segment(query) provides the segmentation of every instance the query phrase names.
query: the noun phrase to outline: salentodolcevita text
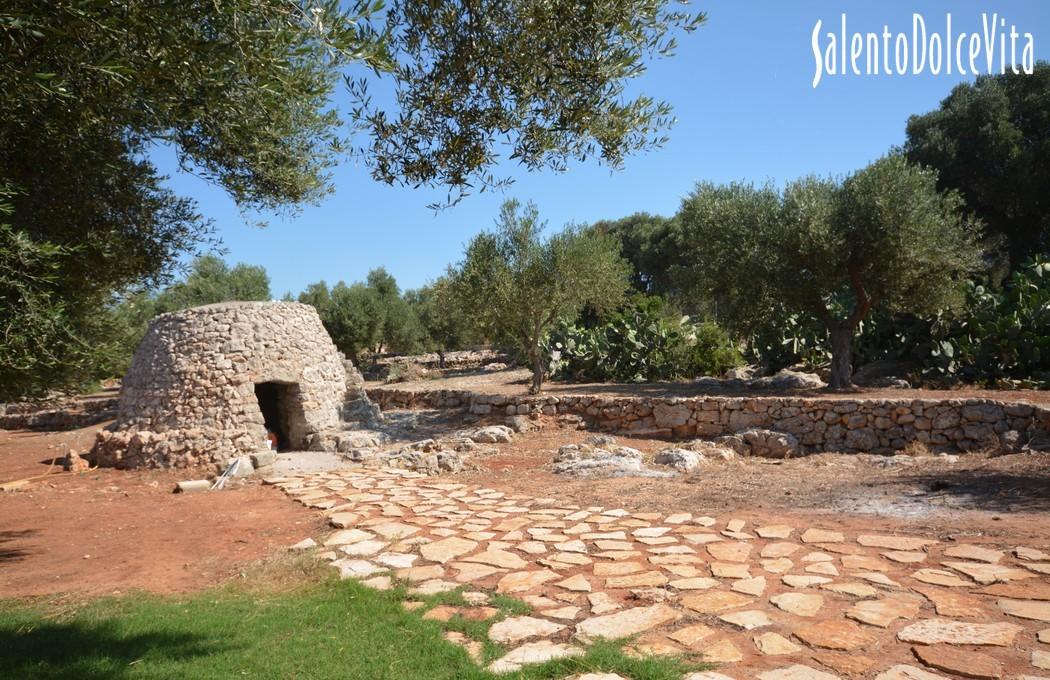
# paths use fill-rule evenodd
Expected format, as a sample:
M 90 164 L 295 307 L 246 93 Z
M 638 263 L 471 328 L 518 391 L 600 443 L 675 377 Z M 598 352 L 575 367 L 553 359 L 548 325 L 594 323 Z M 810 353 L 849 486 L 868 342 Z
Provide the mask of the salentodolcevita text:
M 892 33 L 888 25 L 884 25 L 881 33 L 849 32 L 847 14 L 843 13 L 840 18 L 839 32 L 829 31 L 822 33 L 823 21 L 817 20 L 810 37 L 815 64 L 812 86 L 817 88 L 824 76 L 848 75 L 863 76 L 882 75 L 957 74 L 962 75 L 1005 74 L 1009 68 L 1015 74 L 1032 74 L 1034 69 L 1034 35 L 1029 32 L 1020 33 L 1014 24 L 1007 25 L 1006 20 L 997 14 L 983 13 L 972 31 L 961 30 L 951 13 L 945 14 L 943 23 L 936 27 L 917 12 L 912 15 L 911 32 Z

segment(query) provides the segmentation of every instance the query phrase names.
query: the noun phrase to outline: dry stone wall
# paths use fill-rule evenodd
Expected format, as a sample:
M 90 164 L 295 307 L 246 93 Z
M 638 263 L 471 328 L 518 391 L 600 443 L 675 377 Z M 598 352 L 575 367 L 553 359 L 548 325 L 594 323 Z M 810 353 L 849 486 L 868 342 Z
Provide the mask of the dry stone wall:
M 937 451 L 971 451 L 1003 446 L 1012 447 L 1050 430 L 1050 410 L 1022 402 L 1010 403 L 984 399 L 935 400 L 931 399 L 855 399 L 784 397 L 611 398 L 583 395 L 536 397 L 493 395 L 454 390 L 420 391 L 397 390 L 384 387 L 369 390 L 369 397 L 383 408 L 465 408 L 477 415 L 525 415 L 538 412 L 548 415 L 566 414 L 582 417 L 590 427 L 604 431 L 686 439 L 718 437 L 757 427 L 795 435 L 805 452 L 890 452 L 905 448 L 912 442 L 920 442 Z
M 282 400 L 279 406 L 291 445 L 303 449 L 316 434 L 340 427 L 347 379 L 342 360 L 312 306 L 286 302 L 236 302 L 199 307 L 157 316 L 137 349 L 122 388 L 117 417 L 113 429 L 100 431 L 93 452 L 99 465 L 122 467 L 183 467 L 202 464 L 222 469 L 233 457 L 266 450 L 264 419 L 255 390 L 258 383 L 278 383 Z

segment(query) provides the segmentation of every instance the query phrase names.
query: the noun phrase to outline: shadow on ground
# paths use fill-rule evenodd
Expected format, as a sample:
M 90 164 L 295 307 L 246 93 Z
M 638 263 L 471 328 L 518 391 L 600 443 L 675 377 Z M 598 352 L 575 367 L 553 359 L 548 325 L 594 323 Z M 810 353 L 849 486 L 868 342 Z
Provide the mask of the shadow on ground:
M 927 498 L 934 501 L 945 501 L 956 507 L 966 507 L 980 510 L 1010 512 L 1050 512 L 1050 468 L 1042 473 L 1029 470 L 1016 472 L 971 469 L 954 471 L 942 471 L 935 474 L 915 475 L 911 480 L 927 488 Z
M 128 677 L 142 669 L 135 666 L 178 662 L 223 651 L 223 646 L 214 640 L 191 634 L 168 632 L 124 633 L 114 623 L 42 623 L 38 619 L 29 625 L 0 621 L 0 677 L 7 678 L 102 680 Z
M 6 563 L 20 560 L 31 554 L 31 551 L 18 547 L 13 547 L 8 544 L 22 540 L 36 533 L 34 530 L 22 530 L 20 531 L 0 531 L 0 565 Z

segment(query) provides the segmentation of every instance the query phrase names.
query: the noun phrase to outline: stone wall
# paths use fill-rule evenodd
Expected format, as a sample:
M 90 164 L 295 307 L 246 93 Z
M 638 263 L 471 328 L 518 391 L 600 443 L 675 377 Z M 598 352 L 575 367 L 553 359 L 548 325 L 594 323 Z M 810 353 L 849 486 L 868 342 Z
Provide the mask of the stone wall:
M 273 382 L 288 385 L 289 402 L 283 404 L 292 423 L 288 433 L 295 448 L 306 448 L 311 436 L 340 427 L 347 379 L 342 360 L 313 307 L 297 303 L 277 302 L 235 302 L 200 307 L 157 316 L 137 349 L 122 388 L 116 423 L 111 430 L 100 431 L 93 451 L 98 464 L 119 467 L 181 467 L 202 464 L 221 469 L 234 457 L 266 449 L 264 420 L 255 392 L 256 383 Z
M 684 439 L 717 437 L 752 428 L 762 428 L 794 434 L 805 452 L 892 452 L 918 441 L 940 451 L 968 451 L 999 447 L 1004 442 L 1022 441 L 1050 430 L 1050 409 L 1020 402 L 1010 403 L 984 399 L 858 399 L 782 397 L 613 398 L 583 395 L 538 397 L 512 397 L 453 390 L 409 391 L 384 387 L 370 390 L 369 397 L 382 408 L 465 408 L 478 415 L 570 414 L 582 417 L 590 427 L 605 431 Z
M 76 429 L 103 422 L 115 418 L 119 399 L 115 396 L 98 398 L 94 397 L 88 399 L 74 398 L 57 403 L 34 404 L 30 403 L 9 404 L 0 406 L 0 429 L 12 430 L 19 429 L 44 430 L 50 431 Z

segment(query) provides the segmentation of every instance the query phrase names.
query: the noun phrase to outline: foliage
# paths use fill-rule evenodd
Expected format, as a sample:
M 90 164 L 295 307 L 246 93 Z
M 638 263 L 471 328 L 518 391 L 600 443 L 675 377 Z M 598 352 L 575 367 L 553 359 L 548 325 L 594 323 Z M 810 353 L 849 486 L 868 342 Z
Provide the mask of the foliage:
M 0 13 L 0 184 L 9 189 L 10 229 L 20 243 L 48 248 L 48 276 L 34 279 L 31 271 L 20 269 L 20 254 L 6 247 L 0 254 L 0 268 L 28 277 L 15 286 L 34 291 L 36 301 L 51 300 L 46 318 L 30 308 L 16 307 L 5 320 L 13 345 L 40 348 L 40 357 L 32 367 L 16 354 L 0 354 L 0 372 L 20 371 L 24 394 L 74 386 L 99 367 L 90 365 L 92 352 L 114 350 L 104 323 L 112 300 L 136 288 L 154 288 L 170 280 L 177 258 L 197 252 L 212 241 L 211 225 L 197 213 L 193 201 L 173 194 L 146 155 L 157 143 L 173 146 L 183 167 L 222 186 L 243 209 L 270 209 L 317 199 L 327 191 L 326 169 L 336 159 L 339 120 L 327 107 L 339 65 L 374 54 L 379 38 L 336 2 L 164 0 L 146 3 L 87 0 L 46 2 L 11 0 Z
M 56 607 L 37 603 L 0 602 L 0 668 L 4 677 L 40 680 L 79 679 L 167 680 L 173 678 L 224 680 L 232 677 L 336 679 L 433 680 L 496 680 L 510 676 L 491 673 L 472 661 L 464 649 L 442 638 L 444 630 L 460 630 L 483 646 L 487 661 L 506 651 L 486 636 L 491 625 L 526 608 L 522 603 L 497 595 L 489 604 L 500 611 L 486 622 L 455 617 L 447 622 L 428 620 L 404 609 L 405 587 L 380 592 L 351 581 L 329 580 L 250 587 L 241 583 L 196 594 L 165 597 L 137 594 Z M 529 665 L 512 676 L 519 680 L 546 680 L 591 672 L 608 672 L 642 680 L 677 680 L 686 672 L 708 667 L 671 657 L 640 658 L 625 654 L 618 643 L 601 642 L 588 648 L 583 656 Z M 426 609 L 443 600 L 465 604 L 448 593 L 425 599 Z
M 979 265 L 978 225 L 960 215 L 961 200 L 956 194 L 940 194 L 936 189 L 936 173 L 908 164 L 900 154 L 891 154 L 838 183 L 809 177 L 790 184 L 781 192 L 767 187 L 701 185 L 683 203 L 679 215 L 684 265 L 678 269 L 683 284 L 712 301 L 715 315 L 737 333 L 751 334 L 779 321 L 775 315 L 796 315 L 818 324 L 830 334 L 832 357 L 831 386 L 840 387 L 850 383 L 853 338 L 861 324 L 876 307 L 891 312 L 933 313 L 960 301 L 962 280 Z
M 928 375 L 960 379 L 970 382 L 1022 381 L 1029 384 L 1046 385 L 1050 380 L 1050 262 L 1041 259 L 1028 261 L 1010 277 L 1001 290 L 994 290 L 970 281 L 967 290 L 967 306 L 959 313 L 946 312 L 935 316 L 931 327 L 932 349 L 927 360 Z
M 718 375 L 741 363 L 741 355 L 727 335 L 717 324 L 709 322 L 697 323 L 666 308 L 662 300 L 655 297 L 638 297 L 605 323 L 589 328 L 576 325 L 563 325 L 552 332 L 545 341 L 545 349 L 551 357 L 551 373 L 562 378 L 577 381 L 649 382 L 653 381 L 687 379 L 702 375 Z
M 341 281 L 329 290 L 326 282 L 311 284 L 298 298 L 299 302 L 313 305 L 337 347 L 348 357 L 360 359 L 364 352 L 376 355 L 383 352 L 412 353 L 419 349 L 422 331 L 413 309 L 401 294 L 395 279 L 382 267 L 369 272 L 366 283 L 358 282 L 348 285 Z
M 545 227 L 534 204 L 530 203 L 523 208 L 516 200 L 508 200 L 502 206 L 495 232 L 482 232 L 468 244 L 463 261 L 449 271 L 453 298 L 461 309 L 473 310 L 474 320 L 482 334 L 504 344 L 528 358 L 533 371 L 532 392 L 540 391 L 546 369 L 540 343 L 557 321 L 575 319 L 586 305 L 600 314 L 616 309 L 628 284 L 629 265 L 620 257 L 617 241 L 607 235 L 570 227 L 545 239 L 540 236 Z
M 909 159 L 938 170 L 938 188 L 958 190 L 965 199 L 967 209 L 985 223 L 988 235 L 1008 257 L 1011 269 L 1016 269 L 1025 259 L 1050 248 L 1050 167 L 1046 161 L 1050 151 L 1050 63 L 1039 62 L 1032 75 L 1007 73 L 1002 75 L 980 76 L 974 82 L 957 85 L 937 110 L 908 120 L 905 150 Z
M 366 80 L 349 81 L 356 104 L 352 117 L 358 128 L 369 133 L 368 147 L 359 151 L 371 164 L 373 176 L 382 182 L 447 186 L 455 199 L 476 187 L 486 188 L 507 183 L 491 175 L 491 169 L 499 160 L 495 147 L 501 143 L 510 148 L 509 158 L 530 169 L 564 169 L 569 161 L 596 156 L 611 167 L 619 167 L 627 154 L 662 144 L 664 131 L 673 123 L 670 107 L 643 95 L 628 97 L 625 85 L 645 72 L 648 61 L 674 53 L 677 33 L 692 31 L 706 19 L 703 13 L 690 14 L 677 8 L 678 0 L 642 0 L 579 2 L 572 0 L 393 0 L 386 15 L 393 62 L 392 76 L 399 111 L 390 114 L 371 103 Z
M 674 220 L 641 212 L 616 220 L 604 220 L 593 223 L 590 228 L 599 232 L 608 234 L 620 241 L 622 255 L 632 266 L 631 286 L 638 292 L 647 295 L 659 295 L 667 297 L 677 292 L 667 273 L 679 262 L 675 244 Z
M 442 368 L 445 353 L 453 350 L 464 349 L 478 340 L 467 311 L 459 307 L 452 293 L 451 280 L 443 276 L 428 285 L 416 290 L 406 291 L 405 298 L 419 322 L 422 333 L 421 341 L 423 350 L 438 352 Z

